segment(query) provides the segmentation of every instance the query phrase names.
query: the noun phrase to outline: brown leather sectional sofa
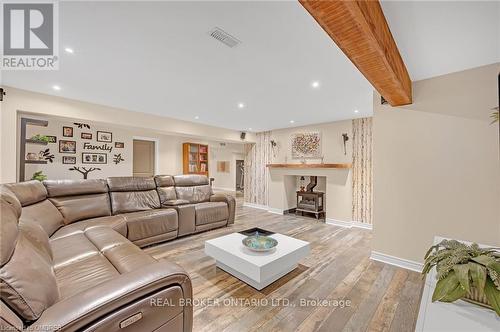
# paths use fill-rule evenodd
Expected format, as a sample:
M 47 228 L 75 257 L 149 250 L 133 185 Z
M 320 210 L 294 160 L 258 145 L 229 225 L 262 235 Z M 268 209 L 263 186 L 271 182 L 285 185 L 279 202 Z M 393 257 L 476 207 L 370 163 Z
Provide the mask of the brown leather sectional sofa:
M 165 260 L 157 260 L 138 248 L 234 223 L 235 203 L 231 196 L 213 194 L 206 177 L 193 175 L 157 176 L 153 178 L 113 177 L 106 180 L 68 180 L 39 182 L 31 181 L 0 186 L 1 204 L 0 259 L 1 330 L 122 331 L 192 331 L 192 307 L 188 304 L 193 295 L 190 278 L 181 267 Z

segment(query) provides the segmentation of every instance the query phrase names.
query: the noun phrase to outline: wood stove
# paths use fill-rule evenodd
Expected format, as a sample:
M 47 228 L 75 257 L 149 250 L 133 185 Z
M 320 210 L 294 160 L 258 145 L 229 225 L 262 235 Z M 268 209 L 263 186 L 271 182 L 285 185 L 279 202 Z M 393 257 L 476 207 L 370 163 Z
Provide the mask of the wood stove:
M 310 182 L 307 186 L 306 190 L 296 192 L 297 196 L 297 203 L 296 214 L 304 215 L 304 213 L 308 213 L 315 214 L 316 219 L 325 214 L 325 193 L 321 192 L 313 191 L 313 189 L 317 184 L 317 176 L 310 176 Z

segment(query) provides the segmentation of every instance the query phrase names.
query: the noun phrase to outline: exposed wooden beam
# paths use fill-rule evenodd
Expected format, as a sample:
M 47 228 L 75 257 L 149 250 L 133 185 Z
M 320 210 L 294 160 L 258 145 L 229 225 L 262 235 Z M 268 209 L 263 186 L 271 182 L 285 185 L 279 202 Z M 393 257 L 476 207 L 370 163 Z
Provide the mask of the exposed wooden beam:
M 406 68 L 390 31 L 381 7 L 377 0 L 340 1 L 332 0 L 328 1 L 308 0 L 298 0 L 302 5 L 313 17 L 382 96 L 393 106 L 412 104 L 412 96 L 411 81 Z

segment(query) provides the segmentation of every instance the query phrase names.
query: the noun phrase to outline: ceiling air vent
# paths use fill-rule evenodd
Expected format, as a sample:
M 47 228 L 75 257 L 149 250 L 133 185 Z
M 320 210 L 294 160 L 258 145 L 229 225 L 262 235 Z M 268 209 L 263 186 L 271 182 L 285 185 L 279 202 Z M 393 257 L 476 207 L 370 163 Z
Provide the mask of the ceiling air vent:
M 218 40 L 228 46 L 232 48 L 235 47 L 241 43 L 238 39 L 232 36 L 223 30 L 217 27 L 214 28 L 214 29 L 209 32 L 210 36 Z

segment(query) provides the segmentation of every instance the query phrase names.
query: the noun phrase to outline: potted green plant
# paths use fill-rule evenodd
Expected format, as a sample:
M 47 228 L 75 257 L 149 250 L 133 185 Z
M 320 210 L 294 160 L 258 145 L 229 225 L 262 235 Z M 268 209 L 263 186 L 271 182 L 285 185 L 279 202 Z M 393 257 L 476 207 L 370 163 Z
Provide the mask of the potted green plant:
M 31 141 L 37 142 L 48 143 L 49 141 L 49 137 L 45 135 L 37 134 L 31 137 Z
M 47 179 L 47 177 L 42 171 L 38 171 L 34 173 L 31 179 L 32 180 L 36 180 L 41 182 Z
M 432 297 L 432 301 L 451 302 L 461 299 L 480 305 L 487 307 L 493 310 L 500 316 L 500 253 L 497 248 L 480 248 L 478 244 L 474 243 L 470 245 L 454 240 L 443 240 L 438 244 L 431 247 L 425 255 L 425 263 L 422 273 L 425 277 L 435 266 L 438 280 Z

